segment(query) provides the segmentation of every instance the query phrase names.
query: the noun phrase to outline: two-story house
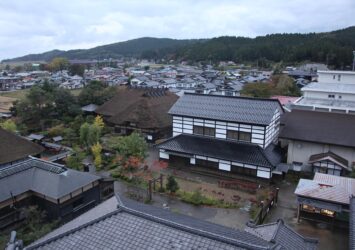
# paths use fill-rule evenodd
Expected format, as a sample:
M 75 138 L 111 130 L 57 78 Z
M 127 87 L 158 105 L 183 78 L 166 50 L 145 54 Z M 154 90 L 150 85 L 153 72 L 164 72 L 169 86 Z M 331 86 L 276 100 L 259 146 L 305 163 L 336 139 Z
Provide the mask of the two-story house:
M 239 174 L 270 179 L 276 166 L 281 160 L 281 155 L 275 145 L 278 139 L 280 115 L 284 112 L 278 100 L 266 99 L 260 99 L 240 97 L 218 96 L 185 93 L 172 107 L 168 112 L 173 118 L 173 137 L 158 145 L 160 158 L 167 160 L 172 164 L 177 163 L 192 167 L 196 166 Z

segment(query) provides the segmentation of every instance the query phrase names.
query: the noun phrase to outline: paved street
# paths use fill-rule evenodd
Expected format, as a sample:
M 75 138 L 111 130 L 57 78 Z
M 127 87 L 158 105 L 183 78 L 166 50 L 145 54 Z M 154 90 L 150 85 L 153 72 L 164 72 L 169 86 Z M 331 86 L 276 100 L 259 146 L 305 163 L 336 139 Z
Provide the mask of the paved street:
M 299 233 L 305 236 L 317 238 L 320 240 L 319 249 L 324 250 L 348 249 L 348 238 L 349 234 L 348 230 L 335 228 L 333 230 L 323 223 L 319 223 L 302 220 L 298 224 L 296 218 L 297 211 L 296 200 L 296 196 L 294 195 L 294 191 L 297 185 L 285 181 L 279 184 L 280 190 L 278 204 L 278 206 L 273 208 L 270 214 L 264 223 L 276 221 L 278 218 L 282 218 L 285 222 Z

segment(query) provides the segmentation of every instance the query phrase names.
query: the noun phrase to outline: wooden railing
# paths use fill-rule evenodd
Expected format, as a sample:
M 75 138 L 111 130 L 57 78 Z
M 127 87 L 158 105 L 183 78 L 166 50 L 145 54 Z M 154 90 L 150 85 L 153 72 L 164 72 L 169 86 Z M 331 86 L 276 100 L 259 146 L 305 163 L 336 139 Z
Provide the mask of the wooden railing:
M 16 210 L 0 217 L 0 229 L 2 229 L 12 224 L 23 220 L 27 218 L 26 217 L 25 215 L 22 211 Z

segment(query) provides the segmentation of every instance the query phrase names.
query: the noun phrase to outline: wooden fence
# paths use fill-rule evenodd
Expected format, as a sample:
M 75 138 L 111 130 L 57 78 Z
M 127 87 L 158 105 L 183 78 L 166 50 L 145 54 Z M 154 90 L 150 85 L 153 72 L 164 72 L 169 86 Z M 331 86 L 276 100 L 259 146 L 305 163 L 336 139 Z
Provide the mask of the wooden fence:
M 255 225 L 259 225 L 262 224 L 266 217 L 274 206 L 277 205 L 279 188 L 276 188 L 269 196 L 265 201 L 261 201 L 259 205 L 259 209 L 253 222 Z

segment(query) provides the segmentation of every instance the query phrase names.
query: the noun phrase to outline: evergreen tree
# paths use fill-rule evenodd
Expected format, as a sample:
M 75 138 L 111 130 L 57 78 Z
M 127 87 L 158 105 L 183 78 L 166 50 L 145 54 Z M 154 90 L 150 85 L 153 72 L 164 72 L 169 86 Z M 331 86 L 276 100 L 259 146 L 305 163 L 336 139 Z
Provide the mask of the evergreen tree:
M 170 193 L 174 193 L 178 191 L 179 190 L 179 186 L 177 182 L 174 177 L 175 176 L 169 176 L 167 180 L 166 188 Z

